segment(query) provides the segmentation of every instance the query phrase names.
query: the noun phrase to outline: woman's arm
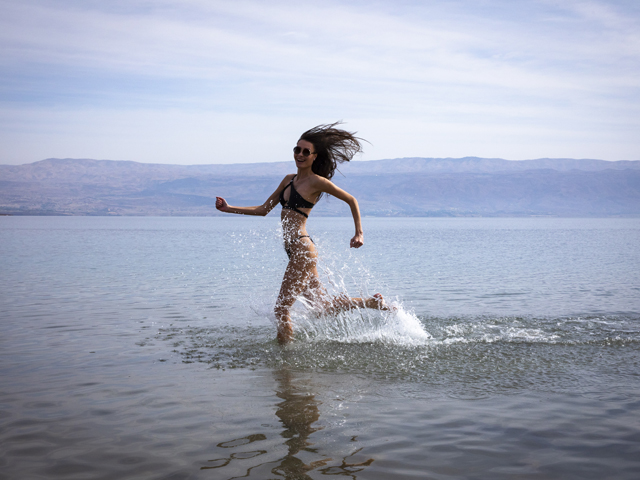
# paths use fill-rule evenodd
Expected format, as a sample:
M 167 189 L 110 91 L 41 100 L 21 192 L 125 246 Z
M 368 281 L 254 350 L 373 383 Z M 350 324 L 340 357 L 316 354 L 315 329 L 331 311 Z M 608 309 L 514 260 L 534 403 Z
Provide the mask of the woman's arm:
M 259 206 L 241 207 L 230 206 L 223 197 L 216 197 L 216 208 L 222 212 L 246 215 L 265 216 L 273 209 L 278 202 L 281 190 L 286 186 L 293 176 L 294 175 L 287 175 L 282 181 L 278 187 L 265 203 Z
M 355 234 L 350 243 L 350 248 L 358 248 L 363 245 L 364 241 L 363 236 L 363 231 L 361 223 L 361 217 L 357 200 L 347 192 L 338 187 L 329 180 L 322 177 L 317 177 L 316 180 L 318 182 L 317 187 L 320 192 L 329 194 L 347 203 L 350 207 L 354 222 L 355 228 Z

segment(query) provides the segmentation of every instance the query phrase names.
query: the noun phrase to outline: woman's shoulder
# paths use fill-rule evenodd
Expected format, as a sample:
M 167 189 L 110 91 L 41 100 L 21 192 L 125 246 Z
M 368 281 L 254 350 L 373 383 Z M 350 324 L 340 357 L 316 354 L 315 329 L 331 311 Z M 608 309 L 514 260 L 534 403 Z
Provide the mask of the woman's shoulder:
M 311 175 L 310 180 L 311 185 L 315 187 L 321 187 L 332 184 L 331 180 L 321 176 L 314 173 L 314 174 Z
M 289 183 L 292 181 L 296 174 L 287 174 L 283 179 L 281 182 L 281 186 Z

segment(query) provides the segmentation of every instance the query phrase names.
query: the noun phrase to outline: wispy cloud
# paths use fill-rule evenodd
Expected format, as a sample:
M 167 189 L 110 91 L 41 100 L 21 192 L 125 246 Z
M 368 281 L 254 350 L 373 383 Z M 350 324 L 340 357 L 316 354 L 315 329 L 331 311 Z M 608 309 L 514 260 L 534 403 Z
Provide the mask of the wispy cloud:
M 281 160 L 301 131 L 317 123 L 342 119 L 374 143 L 364 158 L 477 155 L 522 158 L 548 156 L 640 158 L 640 141 L 636 139 L 640 124 L 640 9 L 632 2 L 574 1 L 485 1 L 386 2 L 342 1 L 312 2 L 176 0 L 90 2 L 86 1 L 24 0 L 20 2 L 0 1 L 0 120 L 3 163 L 20 163 L 52 156 L 112 158 L 183 163 Z M 245 155 L 252 141 L 261 141 L 259 158 Z

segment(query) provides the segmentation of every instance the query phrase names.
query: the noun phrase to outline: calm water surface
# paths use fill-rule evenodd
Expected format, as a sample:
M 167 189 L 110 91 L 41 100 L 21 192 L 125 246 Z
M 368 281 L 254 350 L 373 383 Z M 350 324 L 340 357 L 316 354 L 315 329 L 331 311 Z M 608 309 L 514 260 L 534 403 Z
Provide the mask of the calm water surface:
M 357 251 L 347 248 L 354 227 L 348 219 L 310 218 L 309 231 L 320 250 L 322 276 L 330 292 L 369 295 L 380 291 L 399 308 L 395 313 L 358 311 L 336 317 L 318 318 L 300 304 L 295 310 L 296 341 L 285 349 L 276 345 L 272 309 L 286 263 L 277 218 L 172 218 L 0 217 L 0 478 L 317 479 L 332 475 L 360 479 L 417 478 L 637 479 L 640 471 L 640 219 L 364 219 L 365 246 Z

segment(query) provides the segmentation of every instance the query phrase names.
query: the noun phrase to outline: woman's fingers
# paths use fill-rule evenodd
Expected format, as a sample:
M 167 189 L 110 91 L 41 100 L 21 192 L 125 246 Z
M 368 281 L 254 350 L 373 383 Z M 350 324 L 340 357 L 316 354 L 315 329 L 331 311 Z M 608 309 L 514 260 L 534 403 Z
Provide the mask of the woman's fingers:
M 358 248 L 362 246 L 363 244 L 363 239 L 362 235 L 357 235 L 353 237 L 350 242 L 350 247 L 353 248 Z
M 216 208 L 219 210 L 223 211 L 224 208 L 227 207 L 227 203 L 225 199 L 221 197 L 216 197 Z

